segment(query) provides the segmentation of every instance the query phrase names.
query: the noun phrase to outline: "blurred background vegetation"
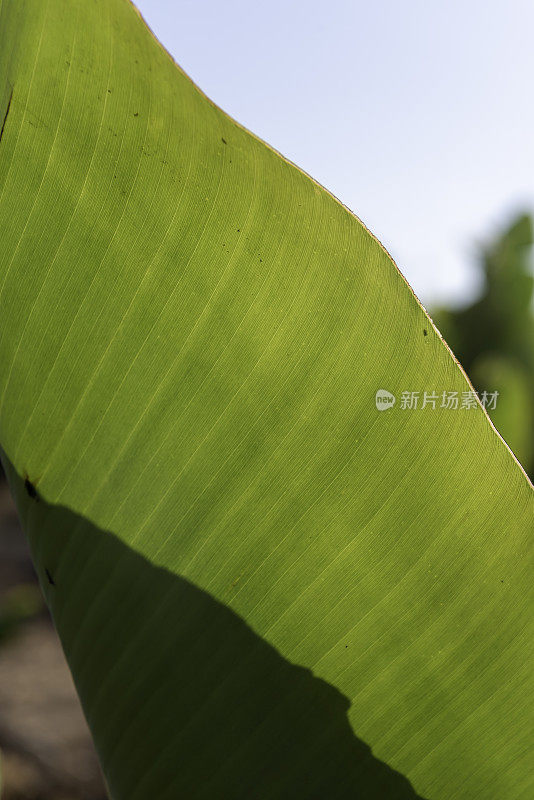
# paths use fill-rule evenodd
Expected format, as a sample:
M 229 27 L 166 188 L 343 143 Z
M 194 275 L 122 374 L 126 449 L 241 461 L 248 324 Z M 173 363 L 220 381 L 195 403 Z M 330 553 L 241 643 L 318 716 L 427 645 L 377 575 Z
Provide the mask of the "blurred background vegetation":
M 470 305 L 460 308 L 436 308 L 431 313 L 435 323 L 469 377 L 477 392 L 499 392 L 495 408 L 487 410 L 494 424 L 531 478 L 534 474 L 534 280 L 532 268 L 533 218 L 530 214 L 524 213 L 519 215 L 491 241 L 478 248 L 478 267 L 483 273 L 483 294 Z

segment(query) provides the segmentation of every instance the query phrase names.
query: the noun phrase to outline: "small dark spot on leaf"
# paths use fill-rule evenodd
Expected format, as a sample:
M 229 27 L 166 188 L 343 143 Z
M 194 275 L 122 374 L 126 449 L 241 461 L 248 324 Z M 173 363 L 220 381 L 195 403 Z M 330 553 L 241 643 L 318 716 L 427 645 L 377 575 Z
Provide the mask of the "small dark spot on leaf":
M 428 335 L 427 329 L 423 329 L 423 335 L 426 336 Z
M 139 113 L 138 112 L 134 112 L 133 116 L 136 117 L 140 116 L 139 115 Z
M 237 232 L 240 232 L 240 229 L 237 229 Z
M 227 144 L 226 140 L 222 137 L 221 138 L 222 143 L 226 145 Z
M 107 89 L 108 94 L 109 93 L 112 93 L 112 90 L 111 89 Z
M 4 131 L 5 126 L 10 109 L 13 95 L 13 90 L 12 88 L 8 102 L 7 107 L 3 121 L 0 131 L 0 141 L 1 141 Z
M 48 569 L 45 569 L 45 573 L 49 584 L 53 586 L 55 586 L 55 583 Z
M 36 489 L 32 482 L 31 482 L 27 476 L 24 483 L 25 489 L 28 495 L 31 499 L 38 500 L 38 494 Z

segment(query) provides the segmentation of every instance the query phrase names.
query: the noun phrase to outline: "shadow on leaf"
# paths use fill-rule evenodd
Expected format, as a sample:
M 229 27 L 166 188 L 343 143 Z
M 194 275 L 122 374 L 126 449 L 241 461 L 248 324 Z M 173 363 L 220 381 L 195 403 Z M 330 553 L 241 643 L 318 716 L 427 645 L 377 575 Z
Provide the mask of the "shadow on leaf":
M 28 476 L 20 477 L 3 456 L 5 469 L 28 535 L 41 584 L 49 602 L 114 800 L 147 800 L 177 798 L 192 800 L 335 800 L 339 798 L 369 800 L 417 800 L 418 796 L 405 777 L 374 757 L 369 747 L 355 736 L 346 715 L 351 703 L 344 695 L 308 670 L 287 661 L 229 608 L 183 578 L 149 561 L 110 532 L 103 531 L 65 507 L 49 505 Z

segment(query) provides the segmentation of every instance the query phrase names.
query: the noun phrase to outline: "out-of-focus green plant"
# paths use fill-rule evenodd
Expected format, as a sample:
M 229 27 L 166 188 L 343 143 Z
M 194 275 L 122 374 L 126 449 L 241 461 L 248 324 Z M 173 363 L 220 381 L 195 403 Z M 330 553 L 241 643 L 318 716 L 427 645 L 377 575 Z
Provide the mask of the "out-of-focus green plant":
M 437 309 L 432 316 L 478 391 L 499 392 L 494 409 L 488 406 L 488 411 L 495 425 L 530 475 L 534 474 L 534 322 L 533 302 L 534 280 L 532 269 L 533 220 L 529 214 L 521 214 L 496 238 L 487 246 L 482 247 L 480 261 L 485 279 L 482 297 L 472 304 L 459 310 L 449 309 Z
M 25 583 L 16 586 L 7 593 L 0 604 L 0 645 L 14 634 L 22 623 L 33 617 L 43 609 L 43 599 L 37 585 Z

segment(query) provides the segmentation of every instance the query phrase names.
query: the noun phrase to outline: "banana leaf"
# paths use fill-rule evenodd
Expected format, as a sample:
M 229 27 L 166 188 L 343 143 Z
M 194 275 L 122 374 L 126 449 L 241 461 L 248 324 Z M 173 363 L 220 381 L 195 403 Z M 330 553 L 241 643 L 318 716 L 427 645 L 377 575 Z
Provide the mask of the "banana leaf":
M 128 0 L 0 0 L 0 448 L 4 465 L 113 800 L 424 798 L 428 800 L 528 800 L 534 792 L 529 750 L 533 740 L 532 486 L 497 433 L 455 359 L 384 248 L 352 213 L 312 179 L 230 118 L 199 91 L 162 48 Z

